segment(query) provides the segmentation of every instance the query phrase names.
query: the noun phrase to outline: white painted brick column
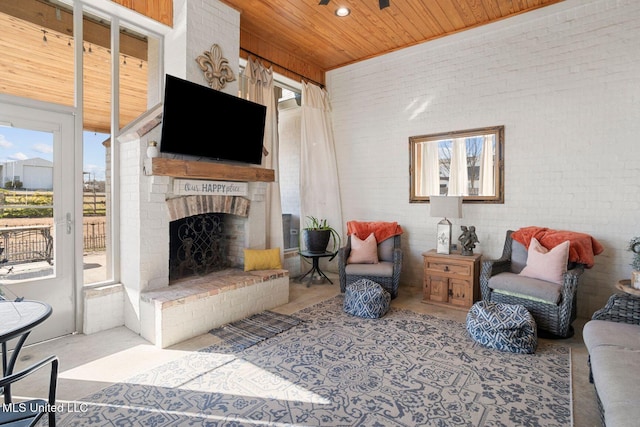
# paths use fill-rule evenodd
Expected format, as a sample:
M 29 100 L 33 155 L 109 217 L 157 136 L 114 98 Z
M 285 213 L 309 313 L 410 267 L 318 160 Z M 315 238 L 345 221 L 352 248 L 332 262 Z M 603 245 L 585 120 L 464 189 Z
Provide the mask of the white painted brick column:
M 159 126 L 141 138 L 120 143 L 121 169 L 121 195 L 120 212 L 121 222 L 120 239 L 121 261 L 121 281 L 125 290 L 124 318 L 126 326 L 136 332 L 140 332 L 140 318 L 139 305 L 140 293 L 147 290 L 165 287 L 169 284 L 168 262 L 169 244 L 169 228 L 168 213 L 165 200 L 171 181 L 169 177 L 145 175 L 143 171 L 146 158 L 146 149 L 149 140 L 159 140 L 160 128 Z
M 266 249 L 266 196 L 267 184 L 262 182 L 253 182 L 249 184 L 248 196 L 251 202 L 248 220 L 244 224 L 245 247 L 253 249 Z

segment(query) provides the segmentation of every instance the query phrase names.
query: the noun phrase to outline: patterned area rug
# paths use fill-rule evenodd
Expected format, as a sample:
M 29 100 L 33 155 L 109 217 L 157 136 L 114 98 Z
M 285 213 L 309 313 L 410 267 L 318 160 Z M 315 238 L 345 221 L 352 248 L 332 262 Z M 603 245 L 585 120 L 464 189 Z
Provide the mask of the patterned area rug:
M 240 352 L 225 344 L 208 348 L 105 389 L 87 398 L 89 411 L 62 415 L 60 425 L 69 426 L 379 426 L 571 426 L 572 420 L 570 348 L 557 342 L 541 341 L 535 354 L 512 354 L 482 347 L 468 336 L 464 324 L 393 308 L 382 319 L 362 319 L 342 312 L 343 299 L 341 295 L 294 314 L 301 324 Z
M 300 324 L 301 320 L 294 317 L 269 311 L 263 311 L 263 312 L 253 315 L 245 319 L 240 320 L 209 331 L 212 334 L 222 339 L 225 345 L 229 346 L 235 351 L 243 350 L 256 344 L 264 340 L 287 330 L 294 326 Z

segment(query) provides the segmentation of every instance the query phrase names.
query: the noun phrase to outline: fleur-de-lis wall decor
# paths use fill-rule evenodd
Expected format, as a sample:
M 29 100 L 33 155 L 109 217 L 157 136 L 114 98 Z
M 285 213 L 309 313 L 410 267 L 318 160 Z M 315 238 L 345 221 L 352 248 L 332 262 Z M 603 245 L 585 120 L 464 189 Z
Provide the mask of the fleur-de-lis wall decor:
M 222 51 L 219 45 L 213 44 L 210 51 L 206 51 L 195 59 L 200 67 L 210 87 L 217 90 L 224 88 L 227 83 L 235 80 L 235 76 L 229 64 L 227 59 L 222 57 Z

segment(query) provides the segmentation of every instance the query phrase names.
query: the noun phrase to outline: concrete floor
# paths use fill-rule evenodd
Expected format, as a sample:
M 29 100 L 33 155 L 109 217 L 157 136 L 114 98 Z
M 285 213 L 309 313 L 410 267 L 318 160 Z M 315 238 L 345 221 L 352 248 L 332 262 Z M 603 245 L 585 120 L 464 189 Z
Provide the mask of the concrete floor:
M 25 347 L 20 354 L 19 366 L 24 366 L 54 353 L 60 358 L 60 369 L 57 399 L 62 404 L 84 397 L 116 382 L 120 382 L 140 372 L 182 357 L 189 352 L 214 344 L 219 339 L 210 334 L 204 334 L 166 349 L 159 349 L 125 327 L 120 327 L 90 335 L 77 334 Z M 593 385 L 588 382 L 587 354 L 582 338 L 582 329 L 585 319 L 578 319 L 574 324 L 576 332 L 572 338 L 558 341 L 570 346 L 572 353 L 572 378 L 574 427 L 601 426 Z M 290 302 L 273 310 L 285 314 L 289 314 L 339 294 L 339 283 L 336 275 L 328 274 L 335 284 L 314 284 L 310 287 L 291 281 Z M 392 306 L 464 322 L 467 312 L 421 303 L 421 289 L 401 287 L 398 298 L 392 301 Z M 39 373 L 16 385 L 12 391 L 16 398 L 28 396 L 44 396 L 46 378 Z

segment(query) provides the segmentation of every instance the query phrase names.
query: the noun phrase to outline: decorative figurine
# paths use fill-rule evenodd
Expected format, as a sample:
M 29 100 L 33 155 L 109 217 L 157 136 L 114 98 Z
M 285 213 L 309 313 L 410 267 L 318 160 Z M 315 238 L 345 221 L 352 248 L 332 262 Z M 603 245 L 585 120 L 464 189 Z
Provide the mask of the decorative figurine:
M 467 226 L 460 226 L 463 232 L 458 239 L 461 245 L 462 249 L 462 255 L 468 256 L 473 255 L 473 250 L 475 247 L 476 243 L 479 243 L 475 230 L 475 226 L 471 226 L 467 228 Z

